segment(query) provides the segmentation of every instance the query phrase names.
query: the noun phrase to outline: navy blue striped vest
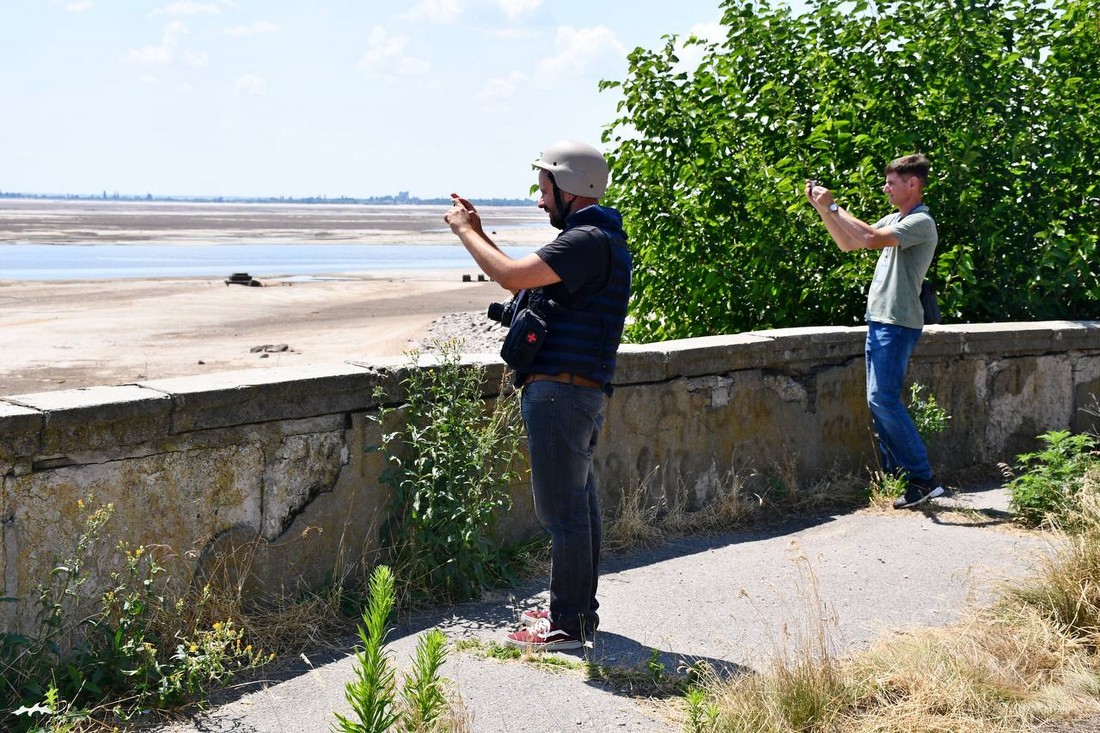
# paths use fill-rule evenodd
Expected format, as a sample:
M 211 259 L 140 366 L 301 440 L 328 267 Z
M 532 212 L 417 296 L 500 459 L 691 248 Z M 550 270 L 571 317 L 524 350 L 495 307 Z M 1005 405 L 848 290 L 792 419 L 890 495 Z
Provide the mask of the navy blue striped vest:
M 528 373 L 554 374 L 569 373 L 586 377 L 606 385 L 611 381 L 615 371 L 617 351 L 620 344 L 626 316 L 631 284 L 632 256 L 621 233 L 590 225 L 581 225 L 591 230 L 593 236 L 606 238 L 611 257 L 608 279 L 603 288 L 570 307 L 564 306 L 546 297 L 540 289 L 530 292 L 532 309 L 544 316 L 548 325 L 546 338 Z

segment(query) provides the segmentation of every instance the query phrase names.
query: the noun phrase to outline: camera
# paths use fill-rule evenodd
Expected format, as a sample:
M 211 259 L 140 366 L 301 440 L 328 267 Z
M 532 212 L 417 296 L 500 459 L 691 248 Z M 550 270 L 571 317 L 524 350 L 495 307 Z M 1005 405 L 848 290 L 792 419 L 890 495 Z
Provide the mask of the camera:
M 498 322 L 506 326 L 511 325 L 516 308 L 516 298 L 503 303 L 491 303 L 488 305 L 487 316 L 490 319 Z
M 490 319 L 499 322 L 509 330 L 501 347 L 501 357 L 518 375 L 528 371 L 546 338 L 548 329 L 547 319 L 539 312 L 548 303 L 552 305 L 552 300 L 544 303 L 541 295 L 535 295 L 526 290 L 522 290 L 506 303 L 492 303 L 488 306 L 487 315 Z

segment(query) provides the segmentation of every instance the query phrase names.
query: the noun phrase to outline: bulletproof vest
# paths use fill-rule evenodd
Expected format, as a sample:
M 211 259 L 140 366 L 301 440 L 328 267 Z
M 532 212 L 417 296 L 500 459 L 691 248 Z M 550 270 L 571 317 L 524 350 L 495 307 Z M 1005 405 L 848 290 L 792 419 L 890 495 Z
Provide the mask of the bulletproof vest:
M 607 282 L 600 290 L 567 307 L 545 296 L 541 289 L 531 293 L 531 306 L 547 320 L 547 335 L 528 373 L 556 374 L 569 373 L 583 376 L 607 385 L 614 375 L 617 352 L 621 340 L 631 287 L 632 256 L 623 239 L 616 233 L 593 227 L 594 235 L 607 237 L 611 259 Z

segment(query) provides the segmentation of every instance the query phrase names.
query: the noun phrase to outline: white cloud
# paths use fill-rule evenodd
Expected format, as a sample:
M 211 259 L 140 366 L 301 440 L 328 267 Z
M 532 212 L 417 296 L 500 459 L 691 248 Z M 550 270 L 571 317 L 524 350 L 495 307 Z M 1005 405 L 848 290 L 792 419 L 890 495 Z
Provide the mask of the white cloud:
M 539 63 L 540 70 L 548 74 L 570 76 L 574 77 L 583 75 L 597 66 L 600 61 L 612 57 L 620 59 L 626 56 L 626 49 L 614 32 L 605 26 L 601 25 L 589 28 L 559 27 L 555 40 L 555 55 L 542 59 Z
M 282 31 L 279 26 L 269 21 L 260 20 L 247 25 L 240 25 L 227 28 L 222 32 L 231 36 L 247 36 L 278 33 Z
M 423 76 L 432 68 L 428 61 L 408 55 L 405 52 L 410 40 L 408 36 L 394 36 L 380 26 L 375 26 L 368 39 L 368 49 L 359 62 L 359 67 L 368 73 L 392 80 L 401 77 Z
M 209 3 L 196 2 L 193 0 L 177 0 L 163 7 L 153 10 L 154 14 L 163 14 L 179 16 L 216 15 L 220 14 L 221 10 L 220 6 L 215 3 Z
M 133 50 L 128 56 L 131 60 L 146 64 L 167 64 L 172 62 L 181 37 L 189 32 L 183 21 L 175 20 L 164 27 L 160 44 Z
M 497 0 L 498 4 L 509 19 L 514 21 L 524 14 L 533 11 L 542 5 L 542 0 Z
M 67 12 L 76 13 L 84 12 L 94 6 L 92 0 L 50 0 L 50 5 L 54 7 L 60 7 Z
M 554 43 L 554 55 L 540 59 L 536 65 L 537 73 L 533 75 L 516 70 L 505 76 L 492 77 L 479 92 L 479 98 L 490 101 L 499 101 L 512 97 L 522 85 L 555 86 L 567 79 L 600 74 L 602 69 L 606 69 L 608 63 L 621 61 L 626 56 L 626 49 L 613 31 L 602 25 L 590 28 L 558 27 Z
M 128 56 L 130 60 L 145 64 L 166 64 L 170 63 L 173 57 L 173 51 L 163 46 L 148 46 L 143 48 L 132 50 Z
M 529 40 L 539 37 L 538 31 L 532 28 L 514 27 L 502 27 L 488 30 L 492 37 L 504 40 Z
M 181 38 L 190 32 L 186 24 L 181 21 L 177 20 L 171 22 L 164 27 L 162 38 L 163 45 L 174 47 L 178 45 Z
M 422 0 L 401 17 L 407 20 L 447 23 L 453 22 L 461 16 L 463 9 L 461 0 Z
M 511 72 L 507 77 L 499 77 L 491 79 L 487 82 L 479 94 L 479 98 L 491 101 L 496 101 L 510 98 L 515 92 L 518 86 L 527 81 L 527 75 L 519 70 Z
M 172 64 L 178 60 L 187 65 L 194 68 L 200 68 L 208 65 L 210 59 L 208 53 L 189 50 L 181 46 L 183 37 L 191 32 L 182 20 L 173 20 L 164 27 L 161 40 L 159 44 L 136 49 L 129 53 L 128 59 L 146 65 L 158 65 L 165 66 Z
M 199 68 L 207 66 L 209 61 L 209 54 L 187 50 L 182 53 L 183 60 L 189 65 L 195 68 Z
M 386 61 L 401 55 L 408 44 L 408 36 L 392 36 L 382 27 L 374 26 L 368 39 L 368 50 L 360 61 L 360 66 L 368 69 L 381 64 Z
M 264 94 L 266 90 L 266 82 L 261 78 L 253 74 L 245 74 L 236 81 L 236 94 L 243 96 L 260 96 Z
M 427 75 L 431 68 L 431 64 L 427 60 L 410 57 L 402 57 L 398 66 L 399 75 L 409 77 Z

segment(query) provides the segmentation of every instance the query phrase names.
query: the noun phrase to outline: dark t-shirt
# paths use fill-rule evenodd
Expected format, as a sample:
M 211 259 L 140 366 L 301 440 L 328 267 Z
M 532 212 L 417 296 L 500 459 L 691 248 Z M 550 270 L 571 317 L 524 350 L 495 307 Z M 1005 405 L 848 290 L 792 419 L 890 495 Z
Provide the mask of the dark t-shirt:
M 572 307 L 578 302 L 602 289 L 609 278 L 610 256 L 608 237 L 598 229 L 589 225 L 568 229 L 551 242 L 535 252 L 555 273 L 562 281 L 543 287 L 546 296 L 566 307 Z

